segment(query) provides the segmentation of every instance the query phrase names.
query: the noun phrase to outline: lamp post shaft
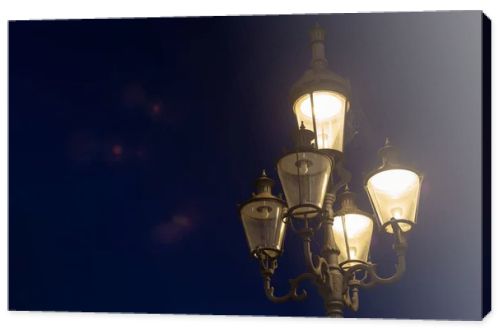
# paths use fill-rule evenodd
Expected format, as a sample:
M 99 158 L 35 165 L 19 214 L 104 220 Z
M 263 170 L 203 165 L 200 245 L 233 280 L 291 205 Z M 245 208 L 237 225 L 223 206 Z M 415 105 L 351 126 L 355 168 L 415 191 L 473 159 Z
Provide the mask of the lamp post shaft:
M 328 268 L 326 280 L 326 284 L 320 288 L 320 292 L 324 301 L 327 316 L 332 317 L 343 317 L 344 301 L 343 296 L 344 276 L 339 265 L 339 258 L 340 250 L 335 241 L 332 227 L 333 225 L 333 204 L 335 200 L 335 195 L 332 193 L 326 193 L 324 204 L 326 213 L 326 218 L 323 225 L 324 232 L 323 233 L 323 246 L 321 254 L 328 264 Z

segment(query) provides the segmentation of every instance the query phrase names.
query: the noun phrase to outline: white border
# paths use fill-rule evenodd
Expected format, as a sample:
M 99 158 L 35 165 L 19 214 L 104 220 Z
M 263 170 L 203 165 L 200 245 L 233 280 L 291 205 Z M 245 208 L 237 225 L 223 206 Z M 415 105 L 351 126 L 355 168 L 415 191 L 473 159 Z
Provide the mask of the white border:
M 7 87 L 8 83 L 7 42 L 7 20 L 122 17 L 201 16 L 251 14 L 275 14 L 404 11 L 481 9 L 492 19 L 493 51 L 493 93 L 499 72 L 494 62 L 498 49 L 498 34 L 497 24 L 500 20 L 499 0 L 453 1 L 420 0 L 416 1 L 319 1 L 315 0 L 301 1 L 290 0 L 284 1 L 255 0 L 241 2 L 226 0 L 196 1 L 186 0 L 173 2 L 144 0 L 138 1 L 123 0 L 119 1 L 88 0 L 84 1 L 52 0 L 13 1 L 5 0 L 0 3 L 0 72 L 2 76 L 0 83 L 1 126 L 0 145 L 1 166 L 0 181 L 1 188 L 0 215 L 2 238 L 0 242 L 0 324 L 3 333 L 93 333 L 156 333 L 198 332 L 235 333 L 280 333 L 285 330 L 289 333 L 311 333 L 320 330 L 336 332 L 341 331 L 372 333 L 377 332 L 391 333 L 453 330 L 453 333 L 468 333 L 475 331 L 497 332 L 500 327 L 500 314 L 494 311 L 482 322 L 411 321 L 399 320 L 366 320 L 352 319 L 336 320 L 316 318 L 281 318 L 205 316 L 134 315 L 82 313 L 7 312 L 7 211 L 8 207 L 7 142 L 8 125 L 7 118 Z M 493 216 L 498 218 L 500 207 L 496 201 L 499 197 L 500 179 L 495 171 L 500 170 L 499 155 L 493 152 Z M 493 147 L 500 148 L 499 121 L 495 100 L 493 95 Z M 493 285 L 493 307 L 498 304 L 499 296 L 498 289 Z M 500 229 L 493 223 L 493 239 L 498 242 Z M 499 281 L 498 266 L 493 265 L 493 283 Z M 493 243 L 493 258 L 499 259 L 498 253 L 499 247 Z M 430 302 L 434 296 L 429 296 Z

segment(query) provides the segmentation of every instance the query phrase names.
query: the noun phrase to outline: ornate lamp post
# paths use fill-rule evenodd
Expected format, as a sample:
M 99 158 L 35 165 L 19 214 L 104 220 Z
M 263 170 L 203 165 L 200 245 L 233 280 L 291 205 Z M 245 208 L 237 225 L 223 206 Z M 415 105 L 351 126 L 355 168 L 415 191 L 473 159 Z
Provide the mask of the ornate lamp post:
M 311 31 L 312 61 L 311 66 L 293 87 L 291 94 L 293 110 L 299 124 L 295 149 L 278 160 L 277 170 L 287 202 L 271 194 L 273 182 L 264 172 L 256 181 L 256 191 L 252 198 L 240 206 L 241 217 L 251 253 L 259 262 L 264 282 L 264 290 L 268 299 L 276 303 L 303 299 L 308 295 L 305 290 L 298 291 L 300 282 L 310 279 L 316 286 L 324 302 L 327 316 L 341 318 L 346 307 L 356 311 L 359 306 L 359 289 L 394 282 L 400 278 L 405 270 L 406 235 L 415 224 L 422 177 L 418 172 L 402 164 L 397 158 L 397 152 L 388 140 L 379 153 L 383 163 L 380 167 L 368 174 L 364 184 L 375 214 L 371 215 L 358 208 L 355 202 L 355 194 L 347 188 L 351 175 L 343 166 L 344 123 L 349 109 L 350 83 L 328 69 L 324 49 L 325 31 L 316 25 Z M 290 291 L 285 295 L 276 297 L 271 281 L 281 254 L 287 229 L 291 229 L 301 237 L 307 271 L 290 281 Z M 396 271 L 391 277 L 383 278 L 377 274 L 375 264 L 369 261 L 370 244 L 374 226 L 375 216 L 383 231 L 394 236 L 394 247 L 397 257 Z M 314 237 L 322 238 L 321 254 L 312 254 L 311 243 Z M 339 209 L 334 211 L 337 193 L 344 188 L 338 197 Z

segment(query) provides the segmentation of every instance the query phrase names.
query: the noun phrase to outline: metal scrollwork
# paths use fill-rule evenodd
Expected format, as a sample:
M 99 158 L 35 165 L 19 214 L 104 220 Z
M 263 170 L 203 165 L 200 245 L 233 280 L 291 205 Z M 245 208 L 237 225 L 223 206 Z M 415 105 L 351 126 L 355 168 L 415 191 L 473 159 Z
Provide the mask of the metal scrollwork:
M 388 277 L 381 277 L 378 275 L 376 270 L 377 266 L 371 263 L 365 264 L 357 264 L 347 269 L 345 273 L 346 277 L 352 277 L 356 272 L 363 271 L 365 272 L 365 276 L 357 284 L 364 288 L 370 288 L 376 285 L 383 284 L 390 284 L 400 280 L 406 269 L 406 261 L 405 257 L 407 246 L 406 238 L 400 228 L 396 221 L 393 221 L 392 225 L 395 237 L 395 242 L 393 246 L 397 256 L 397 263 L 395 267 L 395 273 Z
M 264 287 L 265 293 L 267 298 L 273 302 L 278 303 L 283 303 L 291 300 L 295 301 L 299 301 L 304 300 L 307 296 L 307 292 L 304 288 L 300 293 L 298 291 L 300 283 L 305 280 L 310 280 L 315 281 L 317 278 L 317 276 L 311 273 L 304 273 L 300 275 L 293 279 L 289 279 L 290 288 L 289 292 L 282 296 L 276 296 L 274 293 L 274 288 L 271 282 L 272 276 L 277 267 L 277 263 L 276 259 L 273 259 L 262 253 L 259 256 L 261 270 L 264 280 Z

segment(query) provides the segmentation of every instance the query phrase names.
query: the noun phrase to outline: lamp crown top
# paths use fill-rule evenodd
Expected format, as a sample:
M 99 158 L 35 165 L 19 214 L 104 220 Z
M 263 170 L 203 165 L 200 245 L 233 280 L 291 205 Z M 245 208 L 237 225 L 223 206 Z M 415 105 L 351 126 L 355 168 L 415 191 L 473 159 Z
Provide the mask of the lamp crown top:
M 342 210 L 353 209 L 357 209 L 356 203 L 355 202 L 356 194 L 350 191 L 348 184 L 346 184 L 344 188 L 344 190 L 339 196 L 341 207 Z
M 256 196 L 263 195 L 272 195 L 272 188 L 274 185 L 274 181 L 270 178 L 267 175 L 265 169 L 263 169 L 260 177 L 258 177 L 255 183 L 256 190 L 255 194 Z
M 317 22 L 314 27 L 310 31 L 309 35 L 311 44 L 312 52 L 312 59 L 311 64 L 312 68 L 320 69 L 322 68 L 326 68 L 328 64 L 325 54 L 325 39 L 326 33 L 324 29 L 320 27 Z
M 326 33 L 324 29 L 316 22 L 313 28 L 311 28 L 310 33 L 310 39 L 312 43 L 317 42 L 324 42 Z
M 302 96 L 316 90 L 331 90 L 339 93 L 345 96 L 349 99 L 350 91 L 350 85 L 349 81 L 343 78 L 329 69 L 329 65 L 325 51 L 326 31 L 317 24 L 309 30 L 311 57 L 311 59 L 309 67 L 298 81 L 293 85 L 290 93 L 292 102 L 294 103 Z
M 398 152 L 396 148 L 390 142 L 388 137 L 386 137 L 384 146 L 377 152 L 382 160 L 383 165 L 392 164 L 393 164 L 397 163 L 398 157 Z

